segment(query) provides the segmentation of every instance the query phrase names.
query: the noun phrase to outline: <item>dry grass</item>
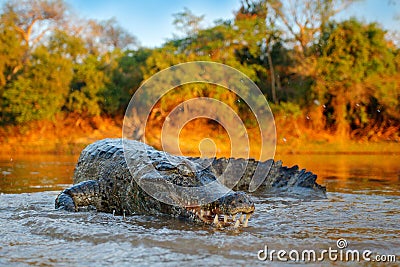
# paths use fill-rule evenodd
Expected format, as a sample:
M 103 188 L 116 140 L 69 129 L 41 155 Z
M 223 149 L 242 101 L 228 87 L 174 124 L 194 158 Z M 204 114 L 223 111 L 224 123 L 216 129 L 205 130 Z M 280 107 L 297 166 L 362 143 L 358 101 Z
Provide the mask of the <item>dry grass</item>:
M 7 155 L 45 153 L 59 154 L 78 154 L 88 144 L 100 139 L 121 137 L 122 125 L 122 117 L 117 119 L 98 117 L 83 119 L 75 115 L 57 117 L 55 121 L 42 121 L 23 126 L 10 126 L 6 128 L 0 128 L 0 153 Z M 222 156 L 231 157 L 232 146 L 237 151 L 248 153 L 250 157 L 259 158 L 260 150 L 260 135 L 257 128 L 248 130 L 250 150 L 245 142 L 231 144 L 228 134 L 223 128 L 206 120 L 199 119 L 186 124 L 179 133 L 179 137 L 168 135 L 163 136 L 164 143 L 170 144 L 174 141 L 179 140 L 177 147 L 162 147 L 161 142 L 161 129 L 159 122 L 150 124 L 146 131 L 146 142 L 159 149 L 164 149 L 178 154 L 180 150 L 184 155 L 197 156 Z M 277 135 L 276 154 L 400 154 L 400 143 L 395 141 L 383 141 L 373 142 L 345 140 L 340 140 L 326 132 L 314 132 L 308 129 L 286 121 L 277 119 Z
M 122 119 L 117 120 L 109 118 L 99 117 L 93 117 L 89 119 L 83 119 L 76 115 L 63 116 L 59 115 L 54 121 L 39 121 L 30 123 L 26 125 L 10 126 L 4 128 L 0 128 L 0 142 L 1 154 L 32 154 L 36 153 L 77 154 L 88 144 L 97 140 L 108 137 L 121 137 L 121 123 Z

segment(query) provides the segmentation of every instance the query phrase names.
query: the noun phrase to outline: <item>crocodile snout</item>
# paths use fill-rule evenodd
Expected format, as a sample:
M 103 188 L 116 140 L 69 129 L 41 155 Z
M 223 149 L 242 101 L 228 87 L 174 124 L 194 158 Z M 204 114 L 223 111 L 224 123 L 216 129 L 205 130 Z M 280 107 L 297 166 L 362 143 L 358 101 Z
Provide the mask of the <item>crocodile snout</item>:
M 228 214 L 236 214 L 241 212 L 246 214 L 254 212 L 255 208 L 254 204 L 252 200 L 246 193 L 238 191 L 239 192 L 233 192 L 224 196 L 218 200 L 220 203 L 220 209 L 223 213 Z

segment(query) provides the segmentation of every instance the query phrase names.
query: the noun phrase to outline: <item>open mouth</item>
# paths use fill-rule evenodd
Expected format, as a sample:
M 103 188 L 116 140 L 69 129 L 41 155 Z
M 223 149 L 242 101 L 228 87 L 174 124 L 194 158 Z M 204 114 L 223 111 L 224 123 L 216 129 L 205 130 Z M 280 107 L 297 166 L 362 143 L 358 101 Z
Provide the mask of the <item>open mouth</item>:
M 245 211 L 240 211 L 230 212 L 229 214 L 221 212 L 220 208 L 207 209 L 207 210 L 199 206 L 186 206 L 186 210 L 200 220 L 207 224 L 212 224 L 218 227 L 225 227 L 232 226 L 235 228 L 244 227 L 248 227 L 248 223 L 250 218 L 254 211 L 254 207 L 251 208 Z

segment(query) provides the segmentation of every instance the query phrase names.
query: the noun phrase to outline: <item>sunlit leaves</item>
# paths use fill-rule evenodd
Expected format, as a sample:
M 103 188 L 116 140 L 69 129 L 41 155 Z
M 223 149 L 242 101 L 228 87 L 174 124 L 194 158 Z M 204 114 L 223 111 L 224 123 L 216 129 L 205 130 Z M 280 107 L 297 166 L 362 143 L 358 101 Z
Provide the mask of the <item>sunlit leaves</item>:
M 192 61 L 213 61 L 228 65 L 244 73 L 258 85 L 278 115 L 287 116 L 300 121 L 315 131 L 324 130 L 339 133 L 346 137 L 353 133 L 370 136 L 376 129 L 398 129 L 400 104 L 400 51 L 397 42 L 376 24 L 366 24 L 354 19 L 339 23 L 333 22 L 331 18 L 354 1 L 350 0 L 285 1 L 271 0 L 242 1 L 242 7 L 234 13 L 231 20 L 221 20 L 208 27 L 202 25 L 203 16 L 199 16 L 186 9 L 174 15 L 176 27 L 185 35 L 175 36 L 160 47 L 152 49 L 139 47 L 136 38 L 120 26 L 115 18 L 104 21 L 73 17 L 62 0 L 24 0 L 5 2 L 2 10 L 0 28 L 0 116 L 2 124 L 27 122 L 33 120 L 50 119 L 60 112 L 77 113 L 81 116 L 108 115 L 122 115 L 132 95 L 143 81 L 160 71 L 176 64 Z M 244 115 L 245 106 L 235 94 L 221 87 L 207 85 L 193 84 L 174 91 L 160 101 L 157 116 L 164 116 L 175 104 L 190 98 L 206 96 L 222 100 L 250 121 L 252 117 Z M 240 81 L 215 73 L 217 79 L 224 79 L 229 86 L 240 86 Z M 150 99 L 150 95 L 143 94 L 144 98 Z
M 394 93 L 398 87 L 397 81 L 392 78 L 399 71 L 395 65 L 395 55 L 385 39 L 385 32 L 374 24 L 364 25 L 354 19 L 337 24 L 333 24 L 326 28 L 325 39 L 321 40 L 323 44 L 322 55 L 318 60 L 318 74 L 314 89 L 318 93 L 321 101 L 332 107 L 332 114 L 334 119 L 331 123 L 361 127 L 372 122 L 383 116 L 389 117 L 398 117 L 398 112 L 394 112 L 394 108 L 398 106 L 398 94 Z M 382 112 L 386 107 L 386 113 Z
M 19 123 L 40 119 L 51 119 L 61 109 L 64 104 L 65 98 L 69 90 L 69 84 L 72 78 L 72 62 L 64 58 L 57 54 L 50 54 L 46 47 L 40 46 L 32 53 L 32 58 L 29 65 L 25 67 L 25 71 L 14 80 L 7 85 L 3 94 L 3 100 L 6 104 L 3 115 L 8 120 L 12 121 L 14 120 Z

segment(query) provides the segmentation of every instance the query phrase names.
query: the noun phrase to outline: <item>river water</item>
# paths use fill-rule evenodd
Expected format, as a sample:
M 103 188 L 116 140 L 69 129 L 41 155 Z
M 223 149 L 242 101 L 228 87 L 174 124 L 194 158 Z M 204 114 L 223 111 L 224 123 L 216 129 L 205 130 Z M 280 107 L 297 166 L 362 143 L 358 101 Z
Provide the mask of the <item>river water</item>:
M 103 213 L 89 212 L 71 213 L 54 210 L 54 200 L 59 191 L 72 183 L 72 175 L 77 156 L 43 156 L 0 157 L 0 266 L 95 266 L 104 265 L 127 266 L 206 266 L 243 266 L 292 265 L 297 255 L 312 250 L 316 252 L 316 260 L 306 258 L 304 262 L 314 265 L 330 265 L 357 264 L 352 256 L 344 257 L 349 250 L 360 255 L 360 263 L 366 265 L 375 260 L 390 260 L 391 255 L 397 255 L 395 265 L 400 263 L 400 155 L 285 155 L 280 157 L 286 165 L 297 164 L 318 174 L 318 182 L 328 187 L 327 199 L 317 200 L 302 200 L 286 196 L 269 195 L 263 192 L 253 195 L 257 210 L 250 220 L 248 229 L 215 229 L 209 226 L 199 225 L 166 216 L 149 216 L 137 215 L 124 218 Z M 280 261 L 276 254 L 261 262 L 267 248 L 269 256 L 275 249 L 284 251 L 280 258 L 288 261 Z M 323 250 L 334 250 L 330 256 L 324 255 L 324 260 L 317 261 Z M 364 259 L 361 253 L 371 251 Z

